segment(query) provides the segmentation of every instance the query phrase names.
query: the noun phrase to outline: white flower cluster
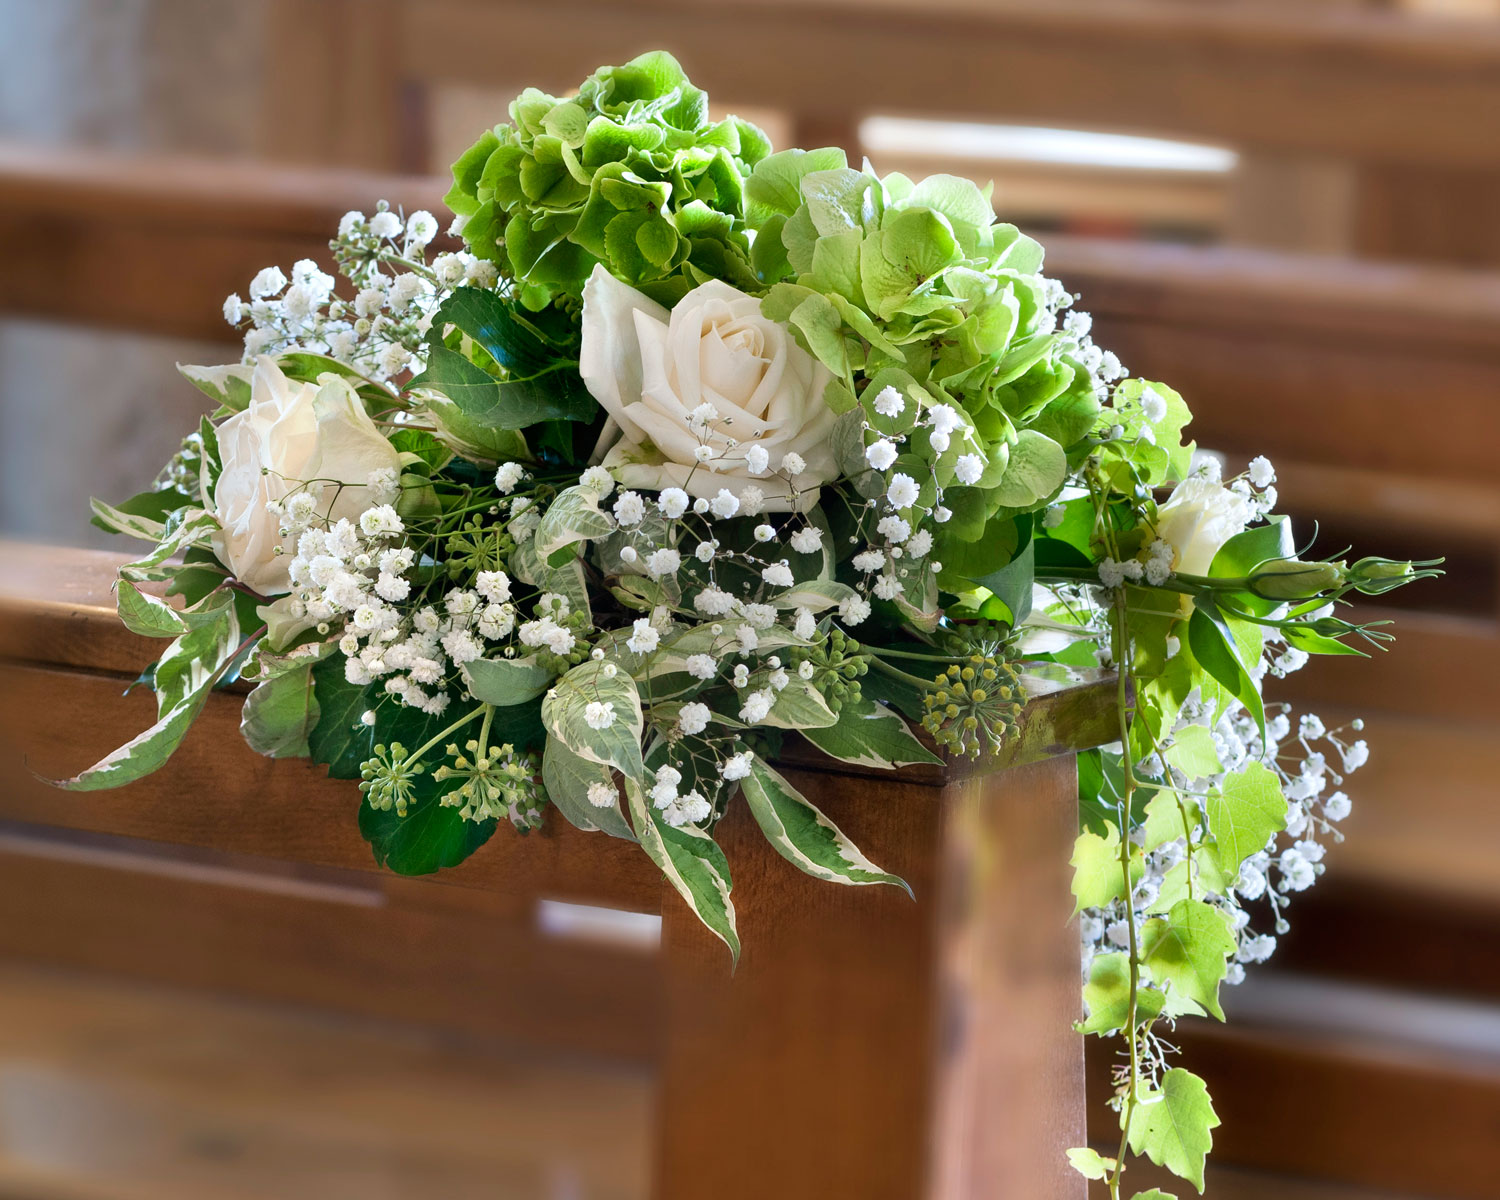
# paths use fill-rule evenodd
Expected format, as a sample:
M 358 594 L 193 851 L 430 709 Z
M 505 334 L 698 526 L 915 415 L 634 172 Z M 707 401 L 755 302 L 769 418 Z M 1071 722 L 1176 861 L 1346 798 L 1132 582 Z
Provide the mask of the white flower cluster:
M 353 285 L 352 299 L 334 295 L 335 280 L 309 259 L 296 262 L 289 280 L 278 267 L 263 268 L 250 283 L 247 301 L 236 294 L 226 298 L 223 310 L 226 322 L 237 327 L 249 323 L 245 336 L 245 358 L 296 350 L 325 354 L 354 367 L 370 378 L 383 381 L 421 368 L 421 348 L 434 311 L 448 290 L 465 284 L 493 288 L 499 280 L 494 265 L 466 253 L 441 253 L 428 265 L 425 251 L 439 231 L 433 214 L 419 210 L 403 220 L 382 204 L 372 216 L 350 211 L 342 219 L 333 246 L 340 271 Z

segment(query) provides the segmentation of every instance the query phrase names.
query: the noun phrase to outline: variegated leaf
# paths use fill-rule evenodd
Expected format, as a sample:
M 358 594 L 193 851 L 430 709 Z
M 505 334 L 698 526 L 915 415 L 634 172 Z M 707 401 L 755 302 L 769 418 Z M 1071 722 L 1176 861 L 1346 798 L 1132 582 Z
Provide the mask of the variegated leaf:
M 588 798 L 588 787 L 595 782 L 604 783 L 614 792 L 616 787 L 611 768 L 584 759 L 573 753 L 558 739 L 548 738 L 544 752 L 542 774 L 549 800 L 571 824 L 586 832 L 601 831 L 626 840 L 637 841 L 636 837 L 621 811 L 618 798 L 608 807 L 596 807 Z

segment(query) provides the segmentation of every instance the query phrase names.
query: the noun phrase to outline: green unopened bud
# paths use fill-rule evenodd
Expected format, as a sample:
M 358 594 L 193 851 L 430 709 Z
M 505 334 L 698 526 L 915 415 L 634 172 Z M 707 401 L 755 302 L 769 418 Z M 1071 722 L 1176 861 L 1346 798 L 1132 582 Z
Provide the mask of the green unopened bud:
M 1340 587 L 1345 580 L 1346 570 L 1342 562 L 1305 562 L 1295 559 L 1278 559 L 1264 562 L 1252 570 L 1249 577 L 1250 588 L 1256 595 L 1266 599 L 1291 601 L 1311 599 Z
M 1376 595 L 1404 585 L 1416 578 L 1416 565 L 1409 561 L 1399 561 L 1376 557 L 1367 557 L 1355 563 L 1349 573 L 1350 581 L 1358 591 L 1368 595 Z

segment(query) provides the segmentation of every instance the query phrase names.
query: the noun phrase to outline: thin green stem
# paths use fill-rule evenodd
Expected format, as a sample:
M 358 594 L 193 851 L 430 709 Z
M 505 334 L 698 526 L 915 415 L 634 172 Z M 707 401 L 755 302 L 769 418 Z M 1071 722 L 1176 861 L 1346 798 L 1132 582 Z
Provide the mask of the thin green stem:
M 405 756 L 403 763 L 409 763 L 418 760 L 429 750 L 482 714 L 492 710 L 494 706 L 487 704 L 481 704 L 479 708 L 473 710 L 434 736 L 419 749 Z

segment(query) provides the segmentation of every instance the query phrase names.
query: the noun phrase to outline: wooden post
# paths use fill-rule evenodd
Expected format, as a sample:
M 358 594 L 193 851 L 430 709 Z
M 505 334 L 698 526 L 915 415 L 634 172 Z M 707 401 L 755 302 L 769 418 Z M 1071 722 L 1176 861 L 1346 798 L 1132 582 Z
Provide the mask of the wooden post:
M 998 1200 L 1007 1197 L 1083 1200 L 1063 1151 L 1085 1141 L 1083 1047 L 1069 1026 L 1079 1014 L 1079 956 L 1066 865 L 1077 826 L 1073 750 L 1109 739 L 1114 691 L 1106 679 L 1070 680 L 1028 703 L 1019 734 L 1004 756 L 889 772 L 838 764 L 791 740 L 778 767 L 879 865 L 906 878 L 915 896 L 890 886 L 844 887 L 810 878 L 778 856 L 740 803 L 716 831 L 730 864 L 744 953 L 739 969 L 633 846 L 554 821 L 537 836 L 495 839 L 461 867 L 418 882 L 377 874 L 353 824 L 357 792 L 306 763 L 258 758 L 235 735 L 240 695 L 216 695 L 178 754 L 159 772 L 120 791 L 61 795 L 18 768 L 60 775 L 126 739 L 150 717 L 147 697 L 118 698 L 154 648 L 119 625 L 109 594 L 121 556 L 0 544 L 9 569 L 0 586 L 0 866 L 0 955 L 69 964 L 463 1030 L 502 1029 L 501 1012 L 537 1014 L 510 1036 L 660 1063 L 657 1200 L 833 1200 Z M 663 954 L 657 962 L 547 943 L 527 918 L 539 895 L 663 914 Z
M 732 868 L 745 956 L 732 978 L 726 952 L 679 903 L 663 902 L 667 1013 L 658 1141 L 658 1200 L 858 1197 L 865 1200 L 994 1200 L 1006 1197 L 1083 1198 L 1085 1185 L 1068 1167 L 1064 1151 L 1085 1142 L 1081 1043 L 1069 1026 L 1080 1013 L 1078 943 L 1072 926 L 1067 864 L 1076 830 L 1076 775 L 1070 754 L 967 778 L 919 769 L 884 775 L 797 770 L 789 777 L 876 862 L 910 881 L 916 901 L 890 888 L 838 888 L 809 878 L 775 855 L 743 808 L 733 809 L 718 831 Z

